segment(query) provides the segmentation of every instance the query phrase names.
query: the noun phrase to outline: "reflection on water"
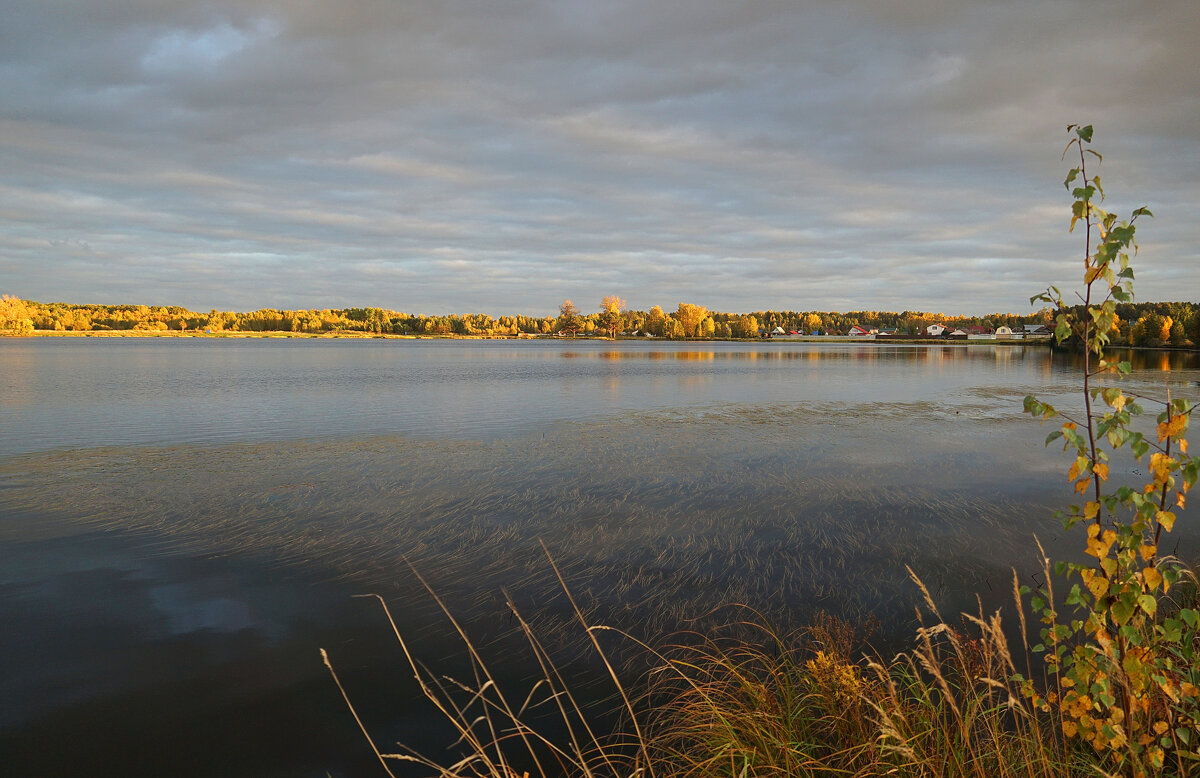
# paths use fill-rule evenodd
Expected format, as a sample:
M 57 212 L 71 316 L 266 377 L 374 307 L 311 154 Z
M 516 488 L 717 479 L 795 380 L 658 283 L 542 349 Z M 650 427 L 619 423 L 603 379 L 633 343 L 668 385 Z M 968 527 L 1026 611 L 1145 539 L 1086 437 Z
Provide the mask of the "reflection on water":
M 371 590 L 387 593 L 403 626 L 434 658 L 454 655 L 445 630 L 407 565 L 418 568 L 486 643 L 509 630 L 501 587 L 541 626 L 556 635 L 570 618 L 538 543 L 545 541 L 590 617 L 651 638 L 682 626 L 701 627 L 714 605 L 747 603 L 784 623 L 800 623 L 820 608 L 851 617 L 878 612 L 893 636 L 907 631 L 913 596 L 905 567 L 916 569 L 950 613 L 977 594 L 996 604 L 1011 587 L 1011 565 L 1030 572 L 1034 531 L 1053 554 L 1066 549 L 1050 510 L 1065 501 L 1060 455 L 1040 445 L 1046 432 L 1020 414 L 1021 398 L 1032 391 L 1069 409 L 1078 377 L 1077 359 L 1029 346 L 984 347 L 841 344 L 255 342 L 36 342 L 0 343 L 0 412 L 0 624 L 0 653 L 23 669 L 0 680 L 0 756 L 55 774 L 30 742 L 83 738 L 112 773 L 153 775 L 160 771 L 132 757 L 131 730 L 105 731 L 104 721 L 137 723 L 190 754 L 193 775 L 251 774 L 357 774 L 334 754 L 356 748 L 357 736 L 315 658 L 318 644 L 359 658 L 361 702 L 397 740 L 420 730 L 422 716 L 378 676 L 396 658 L 376 613 L 348 595 Z M 1194 356 L 1135 353 L 1130 388 L 1200 398 Z M 329 730 L 347 738 L 326 752 L 315 732 Z M 245 728 L 263 729 L 266 744 L 237 739 Z M 1196 536 L 1183 531 L 1179 553 L 1194 551 Z
M 742 402 L 891 402 L 950 396 L 997 382 L 1053 393 L 1070 390 L 1078 370 L 1077 357 L 1052 354 L 1043 346 L 755 343 L 467 342 L 268 340 L 6 339 L 0 343 L 0 412 L 0 456 L 69 447 L 288 440 L 330 435 L 395 434 L 432 439 L 486 440 L 535 432 L 561 419 L 599 418 L 607 414 Z M 1140 352 L 1131 356 L 1137 382 L 1169 365 L 1172 380 L 1195 383 L 1195 354 Z
M 551 599 L 553 588 L 537 543 L 544 540 L 597 613 L 652 636 L 727 601 L 750 603 L 784 621 L 801 621 L 819 607 L 845 613 L 907 614 L 906 564 L 922 572 L 943 598 L 969 594 L 1013 564 L 1026 565 L 1031 532 L 1053 546 L 1058 528 L 1046 519 L 1059 498 L 1058 456 L 1040 447 L 1037 427 L 1017 420 L 1017 398 L 1000 393 L 947 407 L 938 403 L 731 405 L 639 413 L 560 424 L 534 435 L 484 442 L 427 440 L 393 436 L 208 447 L 117 448 L 24 455 L 0 468 L 9 515 L 32 518 L 4 523 L 0 539 L 16 540 L 69 534 L 78 528 L 116 530 L 152 537 L 169 553 L 253 552 L 290 564 L 320 563 L 337 575 L 370 588 L 393 586 L 410 561 L 453 600 L 496 605 L 495 592 L 503 585 L 537 603 Z M 238 620 L 225 597 L 193 598 L 193 621 L 219 628 L 221 618 Z M 36 514 L 48 494 L 55 495 L 54 517 Z M 995 414 L 996 402 L 1009 404 L 1007 414 Z

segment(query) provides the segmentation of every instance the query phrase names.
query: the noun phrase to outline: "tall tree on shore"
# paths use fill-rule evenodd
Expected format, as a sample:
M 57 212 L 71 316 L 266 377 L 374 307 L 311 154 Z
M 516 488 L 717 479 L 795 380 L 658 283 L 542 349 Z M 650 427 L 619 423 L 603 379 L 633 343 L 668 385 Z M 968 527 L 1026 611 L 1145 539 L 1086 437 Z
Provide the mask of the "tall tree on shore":
M 557 331 L 562 332 L 569 331 L 573 338 L 582 325 L 581 318 L 578 309 L 570 299 L 566 299 L 560 306 L 560 314 L 557 320 L 556 327 Z
M 699 335 L 702 322 L 708 315 L 706 307 L 688 303 L 680 302 L 676 313 L 676 317 L 680 323 L 685 337 L 694 337 Z
M 614 295 L 603 297 L 601 304 L 599 322 L 601 327 L 608 332 L 609 337 L 615 338 L 618 331 L 622 329 L 623 319 L 622 312 L 626 304 L 624 299 Z
M 646 330 L 653 335 L 660 337 L 665 334 L 664 329 L 668 318 L 663 310 L 660 306 L 655 305 L 649 311 L 646 318 L 645 325 Z

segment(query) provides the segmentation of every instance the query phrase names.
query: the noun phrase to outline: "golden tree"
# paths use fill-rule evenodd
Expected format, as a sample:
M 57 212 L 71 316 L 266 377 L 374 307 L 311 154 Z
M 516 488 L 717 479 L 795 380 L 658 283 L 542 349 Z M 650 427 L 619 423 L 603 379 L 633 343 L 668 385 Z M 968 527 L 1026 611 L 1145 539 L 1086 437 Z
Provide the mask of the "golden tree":
M 608 332 L 609 337 L 615 338 L 618 331 L 622 328 L 623 320 L 623 313 L 626 303 L 622 298 L 614 295 L 604 296 L 601 303 L 599 322 L 601 327 Z

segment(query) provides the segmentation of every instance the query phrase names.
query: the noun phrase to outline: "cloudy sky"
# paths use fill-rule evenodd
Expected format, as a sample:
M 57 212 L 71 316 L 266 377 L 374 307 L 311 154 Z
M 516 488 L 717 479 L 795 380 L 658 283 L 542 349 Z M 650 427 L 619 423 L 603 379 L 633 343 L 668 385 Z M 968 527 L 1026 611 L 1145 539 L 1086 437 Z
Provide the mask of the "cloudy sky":
M 1198 300 L 1200 275 L 1200 4 L 1193 0 L 978 0 L 541 0 L 0 0 L 0 292 L 43 301 L 179 304 L 196 310 L 376 306 L 417 313 L 551 313 L 567 297 L 589 312 L 609 293 L 640 309 L 689 301 L 722 311 L 916 309 L 960 313 L 1029 310 L 1028 297 L 1051 283 L 1074 284 L 1082 244 L 1066 232 L 1069 197 L 1064 189 L 1066 124 L 1094 123 L 1109 208 L 1125 213 L 1147 204 L 1157 217 L 1140 227 L 1139 299 Z

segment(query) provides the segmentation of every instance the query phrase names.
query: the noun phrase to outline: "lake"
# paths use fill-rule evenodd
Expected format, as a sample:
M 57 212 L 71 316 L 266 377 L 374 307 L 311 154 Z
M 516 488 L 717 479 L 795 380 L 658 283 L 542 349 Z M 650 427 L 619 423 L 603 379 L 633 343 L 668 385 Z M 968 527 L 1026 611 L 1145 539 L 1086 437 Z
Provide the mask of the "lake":
M 502 588 L 549 636 L 569 632 L 571 617 L 546 556 L 548 550 L 588 617 L 647 639 L 728 620 L 725 602 L 749 605 L 781 624 L 801 624 L 821 609 L 853 619 L 878 616 L 884 640 L 904 640 L 918 599 L 905 568 L 918 573 L 946 609 L 1003 603 L 1015 568 L 1023 579 L 1036 574 L 1035 532 L 1052 553 L 1073 548 L 1050 513 L 1070 500 L 1062 452 L 1041 445 L 1048 430 L 1020 413 L 1026 393 L 1074 409 L 1081 377 L 1076 359 L 1035 344 L 736 343 L 274 339 L 0 338 L 0 657 L 0 763 L 16 775 L 343 776 L 380 773 L 317 654 L 325 647 L 381 746 L 400 740 L 431 753 L 447 743 L 420 702 L 377 603 L 353 596 L 374 591 L 388 599 L 407 637 L 429 662 L 461 662 L 462 651 L 415 573 L 424 577 L 479 640 L 520 673 Z M 1195 354 L 1137 353 L 1130 390 L 1200 399 L 1200 362 Z M 1194 558 L 1200 546 L 1184 515 L 1176 529 L 1177 553 Z M 1133 478 L 1132 465 L 1118 458 L 1114 478 Z

